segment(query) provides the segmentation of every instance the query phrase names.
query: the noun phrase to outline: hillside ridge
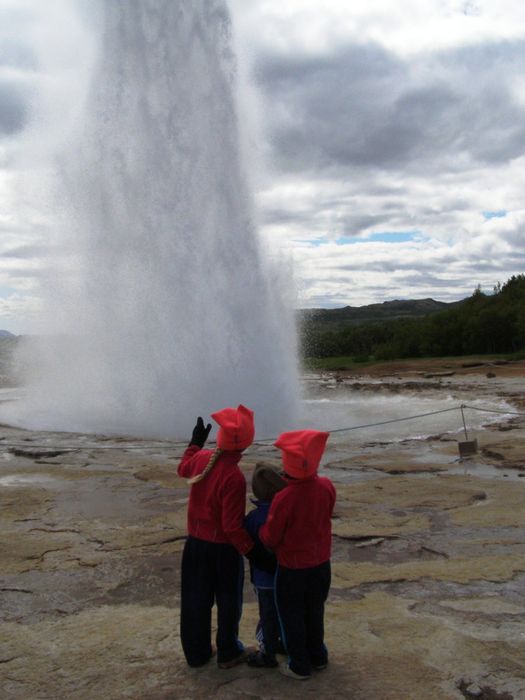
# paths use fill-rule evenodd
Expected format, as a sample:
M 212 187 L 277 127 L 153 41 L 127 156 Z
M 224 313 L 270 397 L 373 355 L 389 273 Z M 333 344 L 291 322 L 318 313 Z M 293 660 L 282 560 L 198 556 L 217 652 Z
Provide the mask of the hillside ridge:
M 332 309 L 317 308 L 307 309 L 301 309 L 299 313 L 302 320 L 320 323 L 360 322 L 390 320 L 400 318 L 408 318 L 424 316 L 453 308 L 463 302 L 459 301 L 450 303 L 437 301 L 431 298 L 403 300 L 393 300 L 356 307 L 350 305 Z

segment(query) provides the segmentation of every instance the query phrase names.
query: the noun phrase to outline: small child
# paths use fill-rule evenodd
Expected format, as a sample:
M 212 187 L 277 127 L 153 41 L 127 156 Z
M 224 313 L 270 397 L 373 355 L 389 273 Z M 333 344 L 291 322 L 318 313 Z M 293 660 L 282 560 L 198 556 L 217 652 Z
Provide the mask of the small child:
M 285 675 L 295 679 L 305 680 L 311 676 L 312 669 L 319 670 L 327 668 L 328 654 L 324 641 L 324 607 L 329 591 L 331 576 L 330 562 L 331 550 L 331 519 L 335 502 L 335 490 L 330 480 L 317 475 L 317 469 L 330 433 L 309 430 L 282 433 L 274 445 L 281 449 L 287 487 L 274 496 L 266 522 L 259 531 L 260 542 L 277 553 L 278 566 L 275 577 L 275 598 L 285 645 L 290 659 L 280 670 Z
M 178 466 L 178 475 L 187 478 L 191 486 L 187 517 L 188 535 L 183 552 L 181 571 L 181 610 L 180 631 L 183 650 L 188 664 L 193 667 L 200 667 L 207 663 L 213 655 L 211 640 L 211 617 L 213 604 L 217 603 L 217 659 L 219 668 L 226 669 L 243 662 L 254 649 L 245 649 L 238 638 L 239 622 L 241 614 L 244 566 L 242 554 L 254 563 L 259 563 L 258 552 L 263 547 L 256 547 L 244 526 L 246 483 L 238 464 L 245 449 L 252 443 L 254 436 L 253 411 L 240 404 L 237 409 L 228 407 L 211 415 L 218 424 L 217 448 L 214 452 L 203 449 L 212 425 L 205 426 L 201 416 L 197 421 L 190 442 Z
M 248 666 L 264 668 L 275 668 L 278 664 L 276 657 L 279 646 L 281 631 L 274 596 L 274 580 L 277 561 L 273 555 L 270 567 L 265 570 L 260 569 L 257 565 L 251 564 L 251 579 L 257 594 L 260 620 L 257 629 L 256 635 L 260 643 L 260 649 L 247 657 Z M 252 501 L 256 507 L 245 517 L 244 525 L 255 542 L 259 542 L 258 533 L 261 526 L 265 523 L 272 500 L 275 494 L 286 486 L 286 482 L 280 474 L 278 468 L 264 463 L 257 463 L 252 478 L 252 491 L 255 497 Z

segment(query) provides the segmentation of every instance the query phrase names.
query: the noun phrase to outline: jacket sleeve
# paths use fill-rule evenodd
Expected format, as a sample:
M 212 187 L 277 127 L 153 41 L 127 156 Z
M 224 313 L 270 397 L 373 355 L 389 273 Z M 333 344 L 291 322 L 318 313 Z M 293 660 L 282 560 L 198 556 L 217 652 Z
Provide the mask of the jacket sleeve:
M 330 485 L 331 503 L 331 507 L 330 516 L 332 516 L 336 501 L 336 491 L 334 485 L 330 482 L 329 481 Z
M 190 478 L 202 471 L 201 466 L 203 463 L 204 454 L 211 454 L 210 450 L 203 450 L 196 445 L 189 445 L 184 452 L 177 469 L 177 472 L 180 477 L 186 478 Z M 208 462 L 204 461 L 204 465 Z
M 260 526 L 258 524 L 256 520 L 256 510 L 252 510 L 244 517 L 244 526 L 253 540 L 257 536 L 257 532 Z
M 243 525 L 245 513 L 246 499 L 246 483 L 244 478 L 241 474 L 239 478 L 231 478 L 226 480 L 222 487 L 222 509 L 221 518 L 223 531 L 233 546 L 243 555 L 253 548 L 254 542 Z
M 279 496 L 282 494 L 277 494 L 273 499 L 266 522 L 260 529 L 258 535 L 261 542 L 270 549 L 275 550 L 282 541 L 287 525 L 287 513 L 285 504 Z

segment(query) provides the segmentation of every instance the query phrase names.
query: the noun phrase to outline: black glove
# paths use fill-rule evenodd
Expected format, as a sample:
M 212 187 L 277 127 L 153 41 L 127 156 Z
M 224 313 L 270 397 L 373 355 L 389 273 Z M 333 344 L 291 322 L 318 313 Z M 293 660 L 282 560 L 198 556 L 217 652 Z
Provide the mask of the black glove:
M 275 555 L 270 552 L 264 547 L 256 542 L 254 547 L 245 554 L 246 557 L 253 566 L 258 569 L 266 572 L 272 574 L 275 572 L 277 565 L 277 561 Z
M 209 422 L 205 428 L 202 417 L 199 416 L 196 424 L 193 430 L 192 437 L 189 444 L 191 445 L 195 445 L 201 448 L 203 447 L 207 439 L 212 427 Z

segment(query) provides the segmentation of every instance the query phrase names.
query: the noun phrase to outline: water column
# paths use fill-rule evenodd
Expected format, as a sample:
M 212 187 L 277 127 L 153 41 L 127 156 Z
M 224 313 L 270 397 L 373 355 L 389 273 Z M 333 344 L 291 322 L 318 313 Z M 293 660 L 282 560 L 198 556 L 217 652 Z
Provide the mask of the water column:
M 39 350 L 40 367 L 30 385 L 26 406 L 19 422 L 33 428 L 113 432 L 158 436 L 186 436 L 196 418 L 226 405 L 246 404 L 256 411 L 258 435 L 271 434 L 293 422 L 297 405 L 297 374 L 293 318 L 283 303 L 281 282 L 261 254 L 240 154 L 229 15 L 223 0 L 113 0 L 99 4 L 100 50 L 85 108 L 65 151 L 58 156 L 58 236 L 68 264 L 58 268 L 46 300 L 49 318 L 59 319 L 60 339 L 48 338 Z

